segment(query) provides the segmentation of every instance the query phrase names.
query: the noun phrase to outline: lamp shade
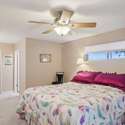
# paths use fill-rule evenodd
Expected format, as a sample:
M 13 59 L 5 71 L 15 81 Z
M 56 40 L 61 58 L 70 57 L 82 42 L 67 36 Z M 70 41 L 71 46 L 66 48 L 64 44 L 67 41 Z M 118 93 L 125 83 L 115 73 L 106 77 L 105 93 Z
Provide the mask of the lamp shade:
M 68 34 L 71 29 L 67 26 L 58 26 L 54 28 L 54 29 L 58 35 L 63 36 Z

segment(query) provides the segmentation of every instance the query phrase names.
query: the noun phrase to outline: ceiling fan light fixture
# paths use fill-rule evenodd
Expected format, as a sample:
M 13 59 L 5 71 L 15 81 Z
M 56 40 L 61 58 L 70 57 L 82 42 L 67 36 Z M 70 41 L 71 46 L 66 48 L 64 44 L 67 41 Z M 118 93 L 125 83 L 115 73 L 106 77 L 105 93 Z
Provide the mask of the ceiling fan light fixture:
M 58 35 L 63 36 L 67 35 L 70 31 L 71 30 L 70 27 L 66 26 L 58 26 L 54 28 L 54 29 Z

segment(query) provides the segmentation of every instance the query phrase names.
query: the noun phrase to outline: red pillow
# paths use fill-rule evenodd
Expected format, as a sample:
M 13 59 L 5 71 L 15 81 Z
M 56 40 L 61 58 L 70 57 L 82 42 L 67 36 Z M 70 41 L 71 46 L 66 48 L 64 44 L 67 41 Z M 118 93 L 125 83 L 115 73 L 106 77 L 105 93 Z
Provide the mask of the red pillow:
M 125 90 L 125 74 L 120 74 L 106 73 L 99 73 L 101 74 L 97 75 L 94 81 L 97 83 L 110 86 L 119 88 L 123 90 Z
M 100 72 L 93 72 L 83 71 L 79 71 L 81 72 L 77 72 L 77 73 L 73 78 L 71 81 L 76 82 L 80 82 L 83 83 L 81 82 L 93 83 L 95 78 Z

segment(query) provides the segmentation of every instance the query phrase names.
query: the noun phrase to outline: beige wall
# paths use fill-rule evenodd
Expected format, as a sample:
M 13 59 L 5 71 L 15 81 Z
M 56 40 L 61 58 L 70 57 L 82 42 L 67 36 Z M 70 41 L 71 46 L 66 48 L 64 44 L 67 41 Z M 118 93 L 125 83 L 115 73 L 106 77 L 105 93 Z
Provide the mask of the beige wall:
M 1 66 L 0 70 L 2 70 L 2 72 L 0 72 L 1 73 L 2 73 L 0 80 L 1 79 L 3 80 L 0 81 L 2 85 L 1 91 L 8 91 L 13 90 L 14 85 L 13 87 L 14 78 L 13 80 L 14 75 L 13 68 L 14 68 L 13 65 L 7 65 L 3 64 L 6 62 L 4 62 L 5 56 L 10 56 L 14 57 L 14 44 L 10 44 L 0 43 L 0 48 L 1 58 L 0 62 Z
M 103 61 L 96 62 L 85 64 L 86 63 L 80 64 L 78 64 L 78 61 L 83 58 L 84 50 L 85 46 L 91 45 L 104 43 L 115 42 L 122 40 L 125 40 L 125 29 L 121 29 L 111 32 L 100 34 L 95 36 L 82 39 L 78 40 L 63 44 L 62 55 L 63 65 L 63 69 L 65 73 L 65 81 L 69 81 L 72 77 L 75 72 L 79 70 L 91 70 L 102 71 L 107 72 L 105 71 L 114 72 L 120 72 L 125 73 L 125 61 L 124 59 L 122 60 Z
M 29 87 L 39 85 L 51 84 L 51 82 L 55 80 L 55 76 L 56 72 L 62 71 L 62 45 L 57 43 L 53 43 L 45 41 L 42 41 L 34 39 L 27 38 L 26 41 L 26 87 Z M 52 59 L 51 63 L 40 63 L 39 56 L 42 53 L 48 53 L 52 54 Z
M 78 64 L 79 59 L 83 59 L 84 49 L 86 46 L 104 43 L 115 42 L 123 40 L 125 40 L 125 29 L 121 29 L 116 31 L 101 34 L 96 36 L 90 37 L 67 43 L 61 44 L 45 41 L 44 41 L 28 38 L 16 44 L 15 48 L 16 50 L 20 50 L 21 54 L 20 70 L 21 91 L 22 91 L 26 88 L 39 85 L 46 85 L 51 83 L 55 78 L 55 73 L 59 71 L 64 71 L 65 73 L 65 80 L 66 82 L 70 80 L 75 72 L 79 70 L 91 70 L 102 71 L 117 72 L 121 72 L 125 73 L 125 64 L 125 60 L 120 60 L 104 61 L 96 62 L 85 64 L 86 63 Z M 51 53 L 52 55 L 52 62 L 47 64 L 40 63 L 39 58 L 39 54 L 41 53 Z

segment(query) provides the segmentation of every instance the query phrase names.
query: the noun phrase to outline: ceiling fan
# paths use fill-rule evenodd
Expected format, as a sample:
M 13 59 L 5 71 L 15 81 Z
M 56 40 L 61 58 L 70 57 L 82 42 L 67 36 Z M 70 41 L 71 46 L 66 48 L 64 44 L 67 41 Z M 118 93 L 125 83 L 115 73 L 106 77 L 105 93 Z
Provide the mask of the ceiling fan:
M 87 28 L 94 28 L 96 27 L 96 23 L 94 22 L 80 22 L 76 23 L 71 21 L 71 17 L 73 16 L 74 12 L 70 10 L 66 9 L 61 9 L 63 10 L 57 10 L 53 13 L 51 14 L 55 17 L 54 22 L 54 23 L 45 22 L 39 21 L 29 21 L 29 23 L 33 23 L 46 25 L 50 25 L 51 27 L 51 28 L 41 33 L 44 34 L 48 34 L 54 31 L 56 31 L 57 34 L 61 36 L 67 35 L 72 29 Z

